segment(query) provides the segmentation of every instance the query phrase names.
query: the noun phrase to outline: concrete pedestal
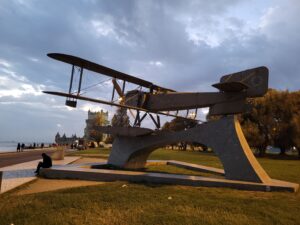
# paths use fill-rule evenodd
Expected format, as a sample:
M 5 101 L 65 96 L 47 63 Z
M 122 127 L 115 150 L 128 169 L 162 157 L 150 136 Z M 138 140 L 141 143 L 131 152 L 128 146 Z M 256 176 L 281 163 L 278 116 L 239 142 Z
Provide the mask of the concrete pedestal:
M 135 137 L 117 136 L 113 143 L 112 151 L 109 157 L 108 163 L 121 168 L 134 169 L 143 168 L 149 155 L 157 148 L 170 144 L 175 144 L 179 142 L 193 142 L 200 143 L 212 148 L 219 158 L 224 167 L 226 179 L 263 183 L 270 182 L 271 179 L 260 165 L 254 156 L 243 134 L 239 123 L 236 117 L 232 116 L 228 116 L 216 121 L 212 121 L 198 125 L 197 127 L 177 132 L 159 132 L 147 135 Z

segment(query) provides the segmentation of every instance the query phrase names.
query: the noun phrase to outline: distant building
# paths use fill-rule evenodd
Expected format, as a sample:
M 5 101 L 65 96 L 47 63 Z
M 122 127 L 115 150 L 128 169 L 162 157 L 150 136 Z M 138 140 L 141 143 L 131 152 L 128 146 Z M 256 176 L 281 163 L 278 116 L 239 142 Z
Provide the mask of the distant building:
M 77 139 L 78 139 L 76 135 L 77 134 L 70 136 L 72 137 L 66 137 L 66 136 L 64 133 L 63 136 L 60 136 L 59 132 L 58 132 L 55 137 L 55 142 L 60 145 L 69 145 L 74 144 Z
M 88 118 L 86 121 L 86 127 L 84 131 L 84 139 L 88 141 L 102 141 L 106 139 L 107 135 L 97 131 L 97 126 L 107 126 L 110 124 L 108 118 L 108 112 L 109 111 L 105 112 L 102 110 L 99 112 L 93 112 L 89 110 L 88 113 Z

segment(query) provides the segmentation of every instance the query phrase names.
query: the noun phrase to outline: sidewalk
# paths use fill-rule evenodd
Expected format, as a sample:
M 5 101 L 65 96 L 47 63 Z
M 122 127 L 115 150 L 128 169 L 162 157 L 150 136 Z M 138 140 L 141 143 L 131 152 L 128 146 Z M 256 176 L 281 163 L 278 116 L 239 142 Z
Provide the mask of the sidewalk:
M 35 160 L 41 159 L 41 154 L 44 153 L 51 155 L 54 151 L 55 153 L 55 149 L 51 148 L 53 149 L 42 149 L 26 151 L 21 152 L 3 153 L 0 154 L 0 168 L 2 168 L 15 165 L 16 164 L 18 164 Z
M 35 160 L 23 163 L 21 163 L 1 168 L 0 169 L 0 194 L 6 192 L 15 188 L 21 185 L 31 181 L 37 179 L 34 172 L 36 169 L 38 162 L 42 160 L 40 158 L 39 160 Z M 61 166 L 69 164 L 79 159 L 81 157 L 65 157 L 65 159 L 63 160 L 53 160 L 53 165 L 54 167 L 59 166 Z

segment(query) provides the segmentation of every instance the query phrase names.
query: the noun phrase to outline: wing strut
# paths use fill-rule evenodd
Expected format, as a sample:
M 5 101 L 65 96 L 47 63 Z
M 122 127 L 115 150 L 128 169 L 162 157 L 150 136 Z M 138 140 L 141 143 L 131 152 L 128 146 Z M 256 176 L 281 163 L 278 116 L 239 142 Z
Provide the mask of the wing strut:
M 140 112 L 138 109 L 137 112 L 134 123 L 134 125 L 132 126 L 136 127 L 140 127 L 143 120 L 144 120 L 148 113 L 146 112 L 144 113 L 142 117 L 140 117 Z
M 125 90 L 126 81 L 124 80 L 123 80 L 122 93 L 123 97 L 124 96 Z
M 69 94 L 71 94 L 73 82 L 74 72 L 74 65 L 72 65 L 71 77 L 70 82 L 69 90 Z
M 155 119 L 152 114 L 149 113 L 150 117 L 155 125 L 156 127 L 156 129 L 160 129 L 160 119 L 159 115 L 155 115 L 158 117 Z
M 140 122 L 140 111 L 139 110 L 135 111 L 137 112 L 136 115 L 134 123 L 135 128 L 137 126 L 139 126 Z
M 114 100 L 115 90 L 114 86 L 113 88 L 111 100 L 112 103 Z
M 195 109 L 195 114 L 193 119 L 196 119 L 198 111 L 198 108 Z
M 75 108 L 76 108 L 77 104 L 77 100 L 76 98 L 68 97 L 66 99 L 65 105 Z M 71 75 L 69 89 L 69 94 L 72 94 L 72 90 L 74 77 L 75 67 L 76 66 L 72 65 Z M 81 83 L 82 75 L 82 70 L 83 70 L 81 67 L 80 83 L 79 88 L 78 86 L 78 91 L 77 95 L 79 95 Z
M 83 67 L 81 67 L 80 70 L 80 76 L 78 88 L 77 96 L 79 96 L 81 89 L 82 80 L 83 72 Z
M 140 119 L 140 123 L 142 122 L 147 115 L 149 113 L 145 112 L 144 114 Z M 141 125 L 142 124 L 140 124 L 140 125 Z
M 186 119 L 189 115 L 189 109 L 187 109 L 186 114 Z

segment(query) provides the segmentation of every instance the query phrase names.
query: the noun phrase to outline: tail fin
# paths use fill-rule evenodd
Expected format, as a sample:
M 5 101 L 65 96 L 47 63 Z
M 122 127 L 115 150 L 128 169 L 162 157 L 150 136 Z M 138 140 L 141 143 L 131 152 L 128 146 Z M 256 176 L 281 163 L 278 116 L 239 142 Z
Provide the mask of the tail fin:
M 236 73 L 226 75 L 221 77 L 220 81 L 221 82 L 213 85 L 213 86 L 217 88 L 221 91 L 228 92 L 236 92 L 245 91 L 247 97 L 260 97 L 264 95 L 267 91 L 268 89 L 268 76 L 269 72 L 267 67 L 259 67 L 247 70 Z

